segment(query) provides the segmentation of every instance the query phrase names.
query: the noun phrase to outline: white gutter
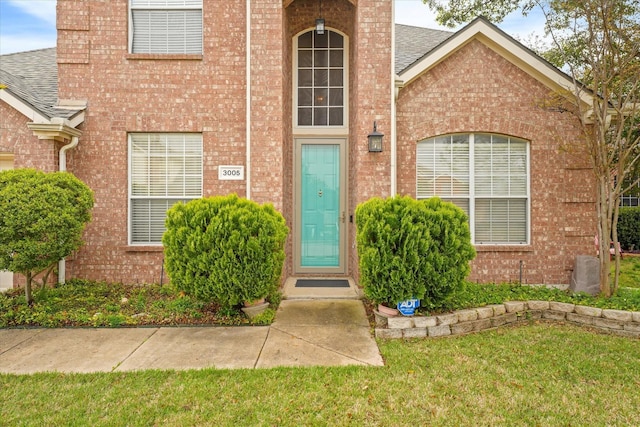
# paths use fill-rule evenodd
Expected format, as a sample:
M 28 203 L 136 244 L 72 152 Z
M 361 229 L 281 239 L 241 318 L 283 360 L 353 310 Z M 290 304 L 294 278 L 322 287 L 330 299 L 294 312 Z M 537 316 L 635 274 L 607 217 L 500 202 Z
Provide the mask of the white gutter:
M 396 195 L 397 191 L 397 150 L 396 127 L 396 104 L 395 63 L 395 2 L 392 2 L 391 36 L 391 73 L 390 71 L 391 81 L 391 133 L 390 137 L 391 141 L 390 178 L 390 196 L 392 197 Z
M 59 171 L 65 171 L 67 170 L 66 165 L 66 152 L 71 149 L 75 148 L 78 144 L 79 140 L 77 136 L 73 136 L 70 143 L 62 147 L 61 148 L 59 152 Z
M 251 0 L 246 0 L 246 120 L 246 159 L 245 163 L 246 173 L 246 198 L 251 200 Z
M 66 171 L 66 152 L 71 149 L 75 148 L 78 144 L 78 136 L 72 136 L 70 143 L 62 147 L 59 152 L 59 171 L 63 172 Z M 63 257 L 58 263 L 58 283 L 64 284 L 66 280 L 66 261 Z

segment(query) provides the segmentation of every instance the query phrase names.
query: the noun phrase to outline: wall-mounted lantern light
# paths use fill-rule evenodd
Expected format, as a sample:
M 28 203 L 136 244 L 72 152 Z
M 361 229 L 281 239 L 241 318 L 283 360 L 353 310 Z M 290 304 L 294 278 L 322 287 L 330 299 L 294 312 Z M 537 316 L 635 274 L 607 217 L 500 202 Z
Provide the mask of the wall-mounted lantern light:
M 368 152 L 382 152 L 382 143 L 384 135 L 377 131 L 377 125 L 374 120 L 373 132 L 368 135 Z
M 320 0 L 319 3 L 319 14 L 318 14 L 320 17 L 316 19 L 315 23 L 316 29 L 316 33 L 319 35 L 323 35 L 325 32 L 325 21 L 322 17 L 322 0 Z

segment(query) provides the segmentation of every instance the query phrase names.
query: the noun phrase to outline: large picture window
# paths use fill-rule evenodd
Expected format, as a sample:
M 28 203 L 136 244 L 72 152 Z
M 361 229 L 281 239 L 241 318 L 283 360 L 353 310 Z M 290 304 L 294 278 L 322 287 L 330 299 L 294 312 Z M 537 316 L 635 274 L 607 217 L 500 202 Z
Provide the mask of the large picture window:
M 417 148 L 417 198 L 426 198 L 436 196 L 454 203 L 465 211 L 469 217 L 473 241 L 477 244 L 527 244 L 529 236 L 529 158 L 527 141 L 500 135 L 484 134 L 456 134 L 432 138 L 419 142 Z
M 198 134 L 136 134 L 129 134 L 129 157 L 130 183 L 129 188 L 130 210 L 129 244 L 160 244 L 165 227 L 166 210 L 179 201 L 188 201 L 202 196 L 202 136 Z
M 202 54 L 203 38 L 202 7 L 202 0 L 130 0 L 130 52 L 135 53 L 162 54 Z
M 300 127 L 324 127 L 331 126 L 340 127 L 345 126 L 345 37 L 335 31 L 327 30 L 322 35 L 312 30 L 300 35 L 297 39 L 297 62 L 295 79 L 297 92 L 296 125 Z

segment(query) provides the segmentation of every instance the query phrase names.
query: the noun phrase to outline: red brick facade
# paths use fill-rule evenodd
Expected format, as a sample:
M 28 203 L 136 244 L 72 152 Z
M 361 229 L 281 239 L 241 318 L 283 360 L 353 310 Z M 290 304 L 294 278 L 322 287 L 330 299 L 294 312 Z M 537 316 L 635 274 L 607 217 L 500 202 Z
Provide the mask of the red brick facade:
M 87 99 L 89 104 L 79 147 L 71 155 L 71 169 L 95 191 L 96 199 L 93 221 L 88 227 L 85 246 L 67 268 L 72 276 L 134 282 L 159 281 L 163 253 L 160 247 L 127 246 L 127 133 L 132 132 L 200 132 L 203 136 L 205 196 L 232 193 L 247 196 L 246 181 L 218 181 L 218 165 L 244 165 L 250 178 L 250 198 L 258 202 L 270 202 L 285 215 L 293 235 L 296 225 L 294 221 L 292 98 L 293 37 L 314 25 L 319 12 L 319 3 L 314 0 L 251 0 L 250 165 L 246 164 L 247 142 L 246 1 L 203 2 L 204 44 L 202 56 L 167 57 L 128 53 L 127 0 L 109 2 L 60 0 L 58 4 L 58 28 L 59 98 L 64 99 Z M 345 134 L 349 147 L 349 209 L 352 213 L 358 203 L 373 195 L 390 195 L 389 151 L 374 156 L 367 152 L 366 140 L 375 119 L 386 133 L 391 129 L 391 58 L 392 2 L 388 0 L 369 1 L 325 0 L 321 6 L 327 27 L 343 32 L 349 39 L 349 128 Z M 353 274 L 357 268 L 355 253 L 351 251 L 346 274 Z M 290 259 L 295 246 L 291 237 L 286 247 Z M 286 262 L 285 275 L 292 274 L 292 263 Z M 349 241 L 354 239 L 355 227 L 349 228 Z
M 294 37 L 313 26 L 319 14 L 318 0 L 239 0 L 203 2 L 203 55 L 154 55 L 129 53 L 128 0 L 58 0 L 58 45 L 59 99 L 88 101 L 79 146 L 68 153 L 68 169 L 93 188 L 96 200 L 93 216 L 85 235 L 86 244 L 67 264 L 67 277 L 141 283 L 162 281 L 163 247 L 128 245 L 128 134 L 134 132 L 196 132 L 203 136 L 203 196 L 237 193 L 261 203 L 270 202 L 283 213 L 292 232 L 288 242 L 284 278 L 295 273 L 293 236 L 296 231 L 295 162 L 294 91 Z M 471 279 L 482 281 L 518 281 L 522 260 L 524 281 L 531 283 L 567 283 L 575 254 L 590 252 L 593 233 L 592 188 L 585 187 L 590 171 L 560 148 L 577 142 L 579 133 L 571 116 L 538 109 L 535 101 L 548 93 L 547 88 L 480 42 L 472 42 L 399 91 L 397 103 L 397 194 L 416 195 L 416 142 L 429 137 L 457 132 L 486 132 L 510 135 L 531 141 L 531 244 L 524 247 L 478 247 Z M 358 204 L 373 196 L 388 197 L 392 192 L 393 85 L 392 0 L 322 0 L 322 14 L 327 27 L 344 34 L 348 44 L 348 128 L 339 136 L 347 143 L 347 219 Z M 52 171 L 56 168 L 59 145 L 37 140 L 26 126 L 27 120 L 9 107 L 1 105 L 2 127 L 16 137 L 2 137 L 0 151 L 15 152 L 16 166 L 33 166 Z M 355 225 L 347 221 L 345 276 L 357 277 L 357 254 L 355 250 Z M 217 178 L 219 165 L 244 165 L 246 180 L 222 181 Z M 367 138 L 375 121 L 386 137 L 382 153 L 368 153 Z M 250 5 L 250 35 L 248 44 L 246 6 Z
M 416 196 L 416 142 L 427 138 L 444 134 L 482 132 L 509 135 L 530 141 L 531 243 L 525 246 L 476 246 L 477 257 L 472 263 L 471 281 L 519 282 L 522 262 L 523 283 L 548 284 L 568 283 L 576 254 L 591 254 L 595 229 L 593 180 L 585 158 L 569 148 L 579 143 L 580 131 L 576 118 L 566 113 L 552 112 L 538 107 L 541 100 L 548 96 L 550 89 L 478 41 L 472 41 L 400 91 L 397 106 L 398 135 L 399 193 Z
M 30 120 L 13 108 L 4 103 L 0 103 L 0 154 L 9 153 L 13 155 L 14 167 L 30 168 L 34 168 L 49 172 L 57 170 L 58 154 L 58 150 L 61 145 L 52 140 L 39 140 L 27 126 Z

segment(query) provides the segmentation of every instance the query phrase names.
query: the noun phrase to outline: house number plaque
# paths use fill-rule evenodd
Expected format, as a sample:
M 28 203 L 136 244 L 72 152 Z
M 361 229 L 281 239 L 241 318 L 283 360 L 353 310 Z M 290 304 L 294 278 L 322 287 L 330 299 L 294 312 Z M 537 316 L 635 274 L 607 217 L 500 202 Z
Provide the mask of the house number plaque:
M 239 166 L 219 165 L 218 178 L 220 180 L 244 180 L 244 166 Z

